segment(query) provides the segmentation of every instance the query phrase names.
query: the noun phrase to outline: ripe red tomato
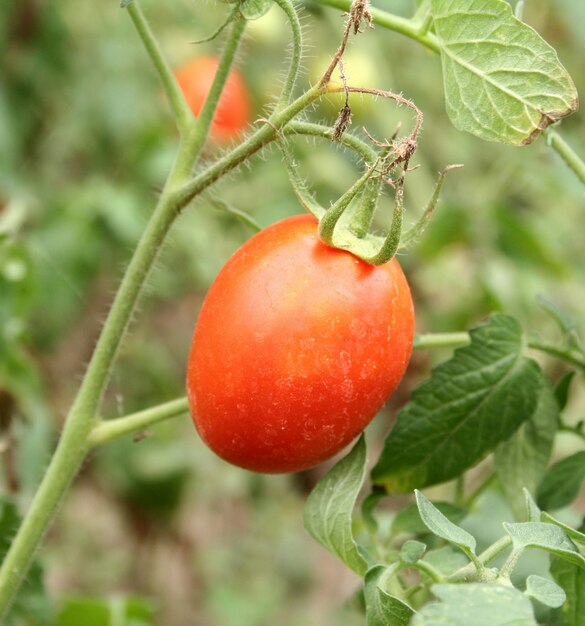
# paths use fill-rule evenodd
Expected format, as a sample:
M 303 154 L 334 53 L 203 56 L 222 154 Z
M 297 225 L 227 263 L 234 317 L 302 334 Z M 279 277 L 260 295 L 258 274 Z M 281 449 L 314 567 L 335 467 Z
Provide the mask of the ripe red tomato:
M 291 472 L 309 468 L 333 456 L 361 433 L 397 386 L 408 364 L 413 342 L 414 312 L 408 284 L 396 259 L 375 268 L 347 252 L 328 247 L 319 240 L 316 219 L 306 214 L 281 220 L 253 237 L 232 256 L 212 284 L 199 315 L 188 360 L 187 391 L 193 420 L 204 442 L 223 459 L 243 468 L 266 473 Z
M 235 68 L 230 73 L 219 101 L 211 130 L 212 137 L 221 142 L 231 139 L 246 127 L 251 117 L 251 105 L 247 88 L 242 78 Z M 211 56 L 197 58 L 185 65 L 175 70 L 175 76 L 191 110 L 195 116 L 199 115 L 204 102 L 211 87 L 219 61 L 217 57 Z

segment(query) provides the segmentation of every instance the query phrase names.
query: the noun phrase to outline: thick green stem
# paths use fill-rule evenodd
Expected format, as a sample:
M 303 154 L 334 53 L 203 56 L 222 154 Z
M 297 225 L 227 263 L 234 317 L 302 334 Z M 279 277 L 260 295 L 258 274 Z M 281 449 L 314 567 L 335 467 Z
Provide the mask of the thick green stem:
M 115 358 L 140 293 L 163 240 L 177 212 L 177 206 L 172 194 L 163 194 L 151 219 L 125 275 L 95 349 L 73 406 L 67 418 L 59 444 L 28 511 L 0 569 L 0 618 L 6 615 L 10 603 L 25 576 L 39 544 L 74 476 L 77 472 L 89 448 L 88 438 Z
M 222 158 L 217 160 L 204 171 L 183 185 L 177 192 L 180 206 L 184 207 L 205 188 L 217 181 L 225 173 L 234 169 L 249 157 L 277 138 L 278 132 L 296 115 L 320 97 L 324 95 L 324 91 L 314 86 L 285 108 L 274 112 L 263 124 L 260 129 Z
M 183 179 L 177 172 L 190 172 L 195 156 L 186 142 L 181 142 L 176 161 L 161 196 L 124 276 L 101 334 L 72 408 L 67 418 L 59 444 L 28 511 L 0 568 L 0 619 L 5 616 L 29 568 L 35 553 L 71 482 L 90 448 L 91 433 L 96 425 L 95 418 L 117 353 L 144 285 L 172 223 L 186 204 L 236 166 L 275 138 L 278 128 L 283 126 L 306 106 L 323 94 L 315 87 L 286 108 L 271 117 L 271 123 L 264 126 L 250 138 L 178 191 L 173 190 Z
M 145 47 L 157 71 L 170 104 L 179 130 L 182 134 L 186 132 L 189 127 L 192 120 L 191 112 L 166 60 L 146 20 L 138 3 L 138 0 L 134 0 L 126 8 Z
M 125 435 L 133 433 L 171 418 L 184 414 L 189 411 L 189 407 L 187 398 L 181 398 L 112 420 L 99 421 L 93 428 L 89 434 L 88 440 L 89 446 L 95 446 L 103 444 Z
M 60 503 L 62 496 L 65 492 L 87 453 L 87 436 L 92 426 L 92 421 L 84 417 L 82 402 L 78 402 L 74 419 L 68 420 L 55 453 L 44 476 L 42 483 L 3 562 L 0 571 L 0 623 L 6 616 L 11 604 L 26 575 L 37 548 Z

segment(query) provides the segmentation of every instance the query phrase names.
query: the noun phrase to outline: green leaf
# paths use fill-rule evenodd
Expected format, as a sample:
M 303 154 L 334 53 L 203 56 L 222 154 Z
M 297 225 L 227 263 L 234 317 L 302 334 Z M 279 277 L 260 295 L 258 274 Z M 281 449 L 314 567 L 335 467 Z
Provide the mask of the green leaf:
M 562 587 L 566 594 L 566 600 L 561 609 L 562 621 L 562 626 L 582 626 L 585 613 L 585 570 L 560 558 L 553 558 L 551 563 L 550 572 L 557 583 Z
M 399 511 L 393 521 L 391 527 L 391 534 L 396 535 L 400 533 L 421 534 L 428 532 L 428 529 L 422 520 L 416 503 L 412 502 Z M 436 508 L 453 523 L 457 523 L 465 518 L 468 512 L 467 510 L 449 502 L 438 501 L 433 503 L 434 507 Z
M 566 373 L 557 384 L 555 387 L 555 396 L 558 404 L 561 411 L 565 408 L 568 400 L 570 388 L 571 383 L 576 373 L 574 370 L 573 370 Z
M 529 491 L 525 488 L 523 488 L 523 492 L 525 501 L 525 506 L 526 518 L 528 522 L 536 522 L 541 521 L 541 512 Z
M 492 214 L 495 221 L 494 230 L 497 234 L 497 246 L 499 251 L 509 259 L 512 264 L 520 267 L 535 266 L 539 267 L 542 272 L 546 271 L 559 278 L 563 278 L 569 275 L 570 267 L 567 262 L 551 246 L 551 241 L 541 235 L 534 220 L 523 212 L 514 210 L 508 203 L 503 202 L 498 204 Z
M 551 510 L 558 509 L 571 504 L 578 494 L 585 478 L 585 451 L 580 451 L 562 460 L 551 466 L 544 476 L 537 490 L 537 502 L 540 508 Z
M 441 573 L 446 576 L 451 574 L 465 566 L 469 563 L 469 559 L 464 554 L 450 546 L 443 546 L 445 547 L 429 551 L 423 559 L 431 565 Z
M 455 127 L 484 139 L 515 145 L 529 144 L 549 125 L 577 110 L 578 104 L 576 89 L 568 73 L 559 61 L 555 50 L 531 28 L 514 17 L 509 4 L 501 0 L 432 0 L 431 5 L 435 32 L 440 46 L 447 112 Z
M 81 597 L 72 597 L 66 598 L 59 612 L 56 626 L 153 626 L 155 615 L 152 601 L 147 598 L 135 597 L 115 596 L 107 598 Z
M 388 568 L 381 566 L 375 566 L 366 573 L 365 580 L 366 618 L 367 622 L 367 626 L 408 626 L 411 618 L 414 613 L 413 609 L 399 599 L 389 594 L 380 588 L 379 584 L 388 570 Z
M 273 4 L 273 0 L 243 0 L 239 7 L 240 12 L 245 19 L 250 20 L 258 19 L 266 14 Z
M 535 548 L 539 548 L 563 558 L 576 565 L 585 568 L 585 558 L 580 554 L 572 541 L 568 538 L 566 534 L 559 526 L 547 523 L 537 522 L 514 523 L 512 524 L 504 522 L 503 526 L 509 536 L 512 538 L 514 549 Z
M 536 575 L 529 575 L 526 581 L 526 595 L 534 599 L 551 608 L 558 608 L 566 601 L 566 595 L 563 589 L 554 582 L 549 579 Z
M 403 545 L 398 556 L 402 562 L 407 565 L 412 565 L 421 559 L 425 552 L 427 547 L 424 543 L 414 540 L 408 540 Z
M 543 377 L 543 382 L 535 411 L 508 440 L 500 444 L 495 451 L 495 465 L 497 474 L 507 500 L 516 518 L 520 519 L 525 512 L 526 502 L 522 489 L 526 488 L 531 492 L 535 492 L 539 482 L 545 471 L 551 456 L 559 412 L 552 385 L 548 378 Z
M 561 528 L 570 539 L 574 542 L 585 546 L 585 534 L 571 527 L 556 519 L 546 512 L 541 512 L 541 520 L 546 523 L 554 524 Z
M 472 583 L 474 584 L 444 584 L 434 585 L 431 589 L 434 594 L 441 602 L 427 604 L 415 616 L 412 622 L 412 626 L 537 626 L 532 606 L 528 598 L 520 591 L 512 587 L 494 584 Z
M 380 490 L 375 488 L 363 499 L 361 506 L 361 512 L 362 518 L 367 528 L 372 532 L 377 532 L 378 527 L 378 523 L 374 514 L 374 510 L 380 500 L 387 495 L 384 490 Z
M 399 412 L 397 420 L 386 441 L 382 454 L 372 472 L 372 480 L 392 492 L 405 492 L 450 480 L 475 464 L 499 443 L 509 438 L 521 424 L 536 411 L 544 374 L 533 360 L 522 356 L 522 333 L 518 322 L 510 315 L 496 314 L 486 323 L 470 330 L 471 344 L 457 349 L 451 359 L 433 370 L 431 378 L 414 391 L 410 402 Z
M 338 557 L 349 567 L 359 574 L 364 575 L 367 570 L 367 563 L 359 551 L 353 536 L 352 525 L 352 512 L 365 477 L 366 461 L 366 446 L 363 434 L 350 453 L 333 467 L 319 482 L 307 499 L 304 511 L 304 524 L 307 531 L 323 546 Z
M 430 531 L 436 535 L 458 546 L 468 554 L 471 553 L 475 554 L 476 542 L 475 538 L 468 532 L 453 523 L 445 516 L 421 493 L 415 490 L 417 504 L 421 519 Z

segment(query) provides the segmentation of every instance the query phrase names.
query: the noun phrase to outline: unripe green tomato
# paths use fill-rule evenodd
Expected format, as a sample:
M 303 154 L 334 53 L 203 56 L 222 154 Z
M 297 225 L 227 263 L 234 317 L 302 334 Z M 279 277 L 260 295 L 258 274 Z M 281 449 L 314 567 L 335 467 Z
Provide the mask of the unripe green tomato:
M 396 259 L 375 268 L 347 252 L 327 246 L 319 240 L 316 220 L 310 215 L 300 215 L 279 221 L 251 238 L 228 261 L 211 286 L 200 311 L 188 360 L 187 391 L 193 421 L 204 442 L 218 455 L 232 464 L 251 470 L 268 473 L 291 472 L 311 468 L 336 454 L 364 430 L 402 379 L 410 357 L 414 330 L 414 311 L 408 284 Z
M 356 87 L 380 88 L 380 76 L 370 55 L 363 51 L 349 48 L 343 56 L 343 64 L 348 86 Z M 356 93 L 350 93 L 349 100 L 353 112 L 356 116 L 364 117 L 370 114 L 374 108 L 375 96 Z M 336 115 L 345 103 L 345 95 L 341 93 L 331 93 L 320 99 L 320 107 L 329 115 Z M 331 62 L 331 57 L 322 53 L 310 63 L 310 78 L 312 86 L 317 84 Z M 331 85 L 342 87 L 343 85 L 339 72 L 338 66 L 331 77 Z

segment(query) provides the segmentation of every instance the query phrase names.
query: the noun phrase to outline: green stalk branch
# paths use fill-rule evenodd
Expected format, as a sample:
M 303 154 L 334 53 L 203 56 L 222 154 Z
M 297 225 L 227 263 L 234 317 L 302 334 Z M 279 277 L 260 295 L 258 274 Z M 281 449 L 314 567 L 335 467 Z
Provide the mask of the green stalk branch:
M 103 444 L 115 439 L 138 431 L 171 418 L 184 414 L 189 411 L 188 399 L 184 397 L 178 399 L 124 416 L 114 419 L 101 421 L 93 427 L 88 438 L 88 442 L 90 446 L 95 446 Z
M 210 186 L 226 173 L 233 170 L 245 160 L 276 139 L 279 132 L 299 113 L 313 102 L 324 95 L 325 91 L 314 86 L 285 108 L 274 112 L 267 120 L 261 120 L 262 127 L 222 158 L 218 159 L 204 171 L 197 175 L 177 190 L 178 203 L 183 208 L 204 189 Z
M 561 157 L 572 171 L 573 171 L 583 184 L 585 184 L 585 164 L 583 161 L 565 140 L 554 130 L 547 130 L 545 134 L 548 145 Z
M 173 112 L 179 132 L 183 135 L 187 131 L 192 120 L 192 114 L 168 64 L 146 20 L 137 0 L 133 0 L 126 8 L 145 47 L 157 71 Z
M 504 564 L 502 566 L 498 574 L 498 579 L 505 581 L 509 581 L 512 572 L 516 566 L 518 561 L 524 550 L 523 546 L 518 548 L 514 548 L 510 553 Z
M 332 141 L 333 139 L 334 131 L 331 127 L 315 123 L 306 122 L 293 120 L 286 125 L 283 132 L 287 135 L 305 135 L 323 138 Z M 366 163 L 373 163 L 377 158 L 377 153 L 369 144 L 350 133 L 346 132 L 335 142 L 354 151 L 361 156 Z
M 530 338 L 527 342 L 528 347 L 560 358 L 577 367 L 585 373 L 585 358 L 581 352 L 573 349 L 565 348 L 549 342 L 534 338 Z
M 173 175 L 169 180 L 170 186 L 176 183 L 181 184 L 191 173 L 203 146 L 208 137 L 216 110 L 235 58 L 247 21 L 242 18 L 234 20 L 228 37 L 224 45 L 221 57 L 211 86 L 206 99 L 196 120 L 192 122 L 189 131 L 182 141 L 181 150 L 192 157 L 189 159 L 185 159 L 175 167 Z
M 453 333 L 443 333 L 421 334 L 417 334 L 414 340 L 413 349 L 418 350 L 440 348 L 454 348 L 464 346 L 470 343 L 470 338 L 468 332 L 455 332 Z
M 302 32 L 300 22 L 296 11 L 291 0 L 275 0 L 276 4 L 284 11 L 290 23 L 293 37 L 292 57 L 289 64 L 289 68 L 288 72 L 281 95 L 277 104 L 276 109 L 286 106 L 290 102 L 300 67 L 302 51 Z
M 425 31 L 425 24 L 420 24 L 414 20 L 401 17 L 374 7 L 369 8 L 374 23 L 388 29 L 402 34 L 419 42 L 434 52 L 439 52 L 440 48 L 437 40 L 434 34 Z M 348 12 L 352 4 L 352 0 L 319 0 L 323 4 Z
M 498 540 L 490 546 L 482 553 L 476 557 L 478 562 L 484 566 L 509 547 L 512 543 L 512 539 L 507 535 Z M 469 563 L 452 574 L 445 580 L 450 583 L 460 582 L 468 580 L 475 579 L 477 572 L 476 563 Z
M 441 572 L 429 563 L 423 560 L 419 560 L 413 565 L 416 569 L 430 577 L 433 582 L 438 583 L 444 582 L 445 578 Z
M 465 332 L 454 333 L 420 334 L 415 336 L 413 349 L 452 348 L 462 347 L 470 343 L 469 334 Z M 529 338 L 526 343 L 527 347 L 536 350 L 555 356 L 577 367 L 585 373 L 585 356 L 579 351 L 571 349 L 549 342 L 535 338 Z

